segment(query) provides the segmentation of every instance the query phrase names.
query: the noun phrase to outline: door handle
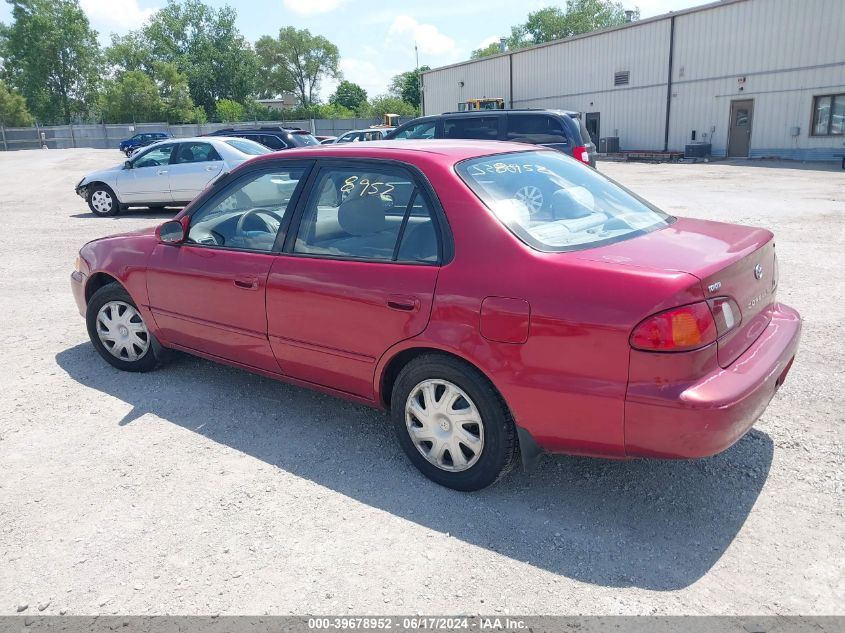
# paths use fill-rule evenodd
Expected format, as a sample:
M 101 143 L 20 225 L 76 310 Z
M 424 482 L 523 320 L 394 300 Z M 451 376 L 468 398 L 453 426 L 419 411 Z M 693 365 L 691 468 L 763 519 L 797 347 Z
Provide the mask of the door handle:
M 420 303 L 418 298 L 410 296 L 391 295 L 393 296 L 388 297 L 387 304 L 389 308 L 397 310 L 410 312 L 419 309 Z
M 158 175 L 166 175 L 168 172 L 168 170 L 160 170 L 159 172 L 158 170 Z
M 217 168 L 213 166 L 208 166 L 210 167 L 206 167 L 206 171 L 212 172 L 217 170 Z
M 234 285 L 239 288 L 249 290 L 254 290 L 258 289 L 259 283 L 258 278 L 248 278 L 244 277 L 242 278 L 235 278 L 233 281 Z

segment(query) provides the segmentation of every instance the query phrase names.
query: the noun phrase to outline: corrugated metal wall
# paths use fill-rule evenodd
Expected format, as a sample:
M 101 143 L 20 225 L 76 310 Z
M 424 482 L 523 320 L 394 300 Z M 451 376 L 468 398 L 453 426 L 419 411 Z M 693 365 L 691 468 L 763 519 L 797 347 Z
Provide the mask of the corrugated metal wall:
M 677 13 L 674 18 L 673 75 L 669 149 L 682 150 L 695 129 L 697 140 L 712 141 L 714 154 L 726 153 L 731 100 L 754 99 L 751 145 L 751 156 L 777 155 L 794 158 L 830 158 L 843 152 L 844 137 L 810 137 L 813 95 L 845 92 L 845 0 L 730 0 L 703 9 Z M 601 136 L 619 136 L 622 149 L 664 149 L 667 85 L 672 17 L 666 16 L 629 26 L 475 62 L 437 69 L 424 74 L 425 108 L 427 114 L 455 110 L 459 101 L 482 96 L 501 96 L 514 107 L 557 108 L 600 113 Z M 614 87 L 614 72 L 629 70 L 630 84 Z M 798 137 L 790 135 L 793 127 L 801 128 Z

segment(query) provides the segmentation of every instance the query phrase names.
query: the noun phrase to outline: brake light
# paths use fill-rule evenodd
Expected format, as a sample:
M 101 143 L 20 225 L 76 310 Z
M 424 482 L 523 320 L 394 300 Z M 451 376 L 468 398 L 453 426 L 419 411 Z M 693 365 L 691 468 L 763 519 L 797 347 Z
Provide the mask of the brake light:
M 718 336 L 717 326 L 707 302 L 701 302 L 676 308 L 659 313 L 647 318 L 635 328 L 630 338 L 630 345 L 639 350 L 673 352 L 690 350 L 702 347 L 715 341 Z
M 589 153 L 586 146 L 578 146 L 573 149 L 573 157 L 578 160 L 588 165 L 590 164 L 590 160 Z

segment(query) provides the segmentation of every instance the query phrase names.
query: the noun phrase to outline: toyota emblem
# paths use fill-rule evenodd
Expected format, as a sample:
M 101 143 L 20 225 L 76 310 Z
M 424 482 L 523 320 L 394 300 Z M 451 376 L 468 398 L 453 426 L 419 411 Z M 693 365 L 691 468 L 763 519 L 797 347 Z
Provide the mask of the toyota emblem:
M 761 279 L 763 275 L 763 269 L 762 265 L 758 263 L 755 267 L 754 270 L 754 275 L 757 280 Z

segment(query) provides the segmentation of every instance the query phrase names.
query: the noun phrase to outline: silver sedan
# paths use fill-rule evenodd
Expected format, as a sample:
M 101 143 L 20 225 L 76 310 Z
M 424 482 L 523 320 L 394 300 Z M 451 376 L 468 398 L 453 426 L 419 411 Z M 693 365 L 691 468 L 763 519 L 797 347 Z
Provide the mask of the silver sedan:
M 198 137 L 158 142 L 144 148 L 120 165 L 88 174 L 76 185 L 76 193 L 86 200 L 91 211 L 98 216 L 115 215 L 122 209 L 134 206 L 157 208 L 168 206 L 184 206 L 203 190 L 212 180 L 254 156 L 269 153 L 269 149 L 253 141 L 232 137 Z

